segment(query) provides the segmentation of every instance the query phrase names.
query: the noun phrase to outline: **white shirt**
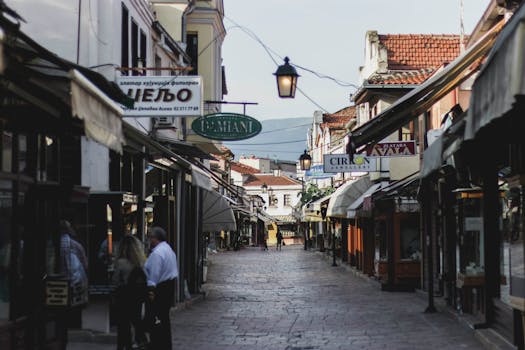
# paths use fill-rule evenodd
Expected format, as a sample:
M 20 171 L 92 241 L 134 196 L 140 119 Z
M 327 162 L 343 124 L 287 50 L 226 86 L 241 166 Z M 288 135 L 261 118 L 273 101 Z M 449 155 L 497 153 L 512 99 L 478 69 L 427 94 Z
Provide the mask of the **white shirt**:
M 144 267 L 146 271 L 148 286 L 155 286 L 162 282 L 174 279 L 178 277 L 178 269 L 176 256 L 171 247 L 165 242 L 160 242 L 152 251 L 145 263 Z

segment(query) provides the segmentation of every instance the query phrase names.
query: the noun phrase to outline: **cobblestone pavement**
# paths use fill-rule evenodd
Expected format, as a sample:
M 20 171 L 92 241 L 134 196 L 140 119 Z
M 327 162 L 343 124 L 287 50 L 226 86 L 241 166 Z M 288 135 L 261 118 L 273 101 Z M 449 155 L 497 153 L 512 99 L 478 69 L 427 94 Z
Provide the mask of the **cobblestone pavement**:
M 237 252 L 219 253 L 210 257 L 212 262 L 205 287 L 209 294 L 205 300 L 174 314 L 173 323 L 174 349 L 269 349 L 294 350 L 309 349 L 482 349 L 471 330 L 463 327 L 448 313 L 424 314 L 425 300 L 414 293 L 382 292 L 378 285 L 356 276 L 342 267 L 334 267 L 318 253 L 306 252 L 299 246 L 285 246 L 282 251 L 261 251 L 251 247 Z

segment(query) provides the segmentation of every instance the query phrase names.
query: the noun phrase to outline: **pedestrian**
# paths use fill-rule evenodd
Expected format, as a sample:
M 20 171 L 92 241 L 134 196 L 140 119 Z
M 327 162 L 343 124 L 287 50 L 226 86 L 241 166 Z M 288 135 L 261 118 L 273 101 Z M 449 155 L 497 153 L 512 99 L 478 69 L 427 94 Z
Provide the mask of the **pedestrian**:
M 142 311 L 147 298 L 147 280 L 144 268 L 144 249 L 140 241 L 132 235 L 125 235 L 121 241 L 117 253 L 117 258 L 115 262 L 115 269 L 112 278 L 113 285 L 116 287 L 114 294 L 114 302 L 116 314 L 117 326 L 117 350 L 132 349 L 132 336 L 131 329 L 133 326 L 134 334 L 134 340 L 138 348 L 142 348 L 146 345 L 147 341 L 145 334 L 145 327 L 142 315 Z
M 282 245 L 283 237 L 281 232 L 279 228 L 277 228 L 276 239 L 277 239 L 277 243 L 276 250 L 282 250 Z
M 173 302 L 175 287 L 175 282 L 178 275 L 177 259 L 175 253 L 166 241 L 167 237 L 165 230 L 160 227 L 152 227 L 148 236 L 152 250 L 146 261 L 145 266 L 149 295 L 152 305 L 153 318 L 154 320 L 151 332 L 151 349 L 160 350 L 171 350 L 172 346 L 171 341 L 171 329 L 169 313 Z

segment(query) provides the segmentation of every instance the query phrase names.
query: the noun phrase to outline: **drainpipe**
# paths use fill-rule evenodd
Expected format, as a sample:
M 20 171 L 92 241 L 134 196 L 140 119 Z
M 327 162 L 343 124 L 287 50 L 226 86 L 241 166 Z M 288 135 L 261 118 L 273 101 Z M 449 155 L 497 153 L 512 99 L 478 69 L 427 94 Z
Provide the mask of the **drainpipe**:
M 181 38 L 182 42 L 186 43 L 187 23 L 187 16 L 191 14 L 194 10 L 196 6 L 196 0 L 189 0 L 188 5 L 188 6 L 184 11 L 182 15 L 182 21 L 181 26 L 182 24 Z

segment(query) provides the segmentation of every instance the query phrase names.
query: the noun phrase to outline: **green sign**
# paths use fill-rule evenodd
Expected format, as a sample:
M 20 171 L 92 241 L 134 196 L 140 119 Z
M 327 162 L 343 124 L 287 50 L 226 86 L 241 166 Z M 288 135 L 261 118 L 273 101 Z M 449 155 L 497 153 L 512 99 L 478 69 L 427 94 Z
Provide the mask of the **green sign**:
M 255 136 L 260 133 L 262 126 L 259 121 L 246 115 L 233 113 L 217 113 L 199 117 L 192 122 L 192 130 L 199 135 L 209 139 L 220 140 L 226 140 L 230 141 L 247 139 Z

